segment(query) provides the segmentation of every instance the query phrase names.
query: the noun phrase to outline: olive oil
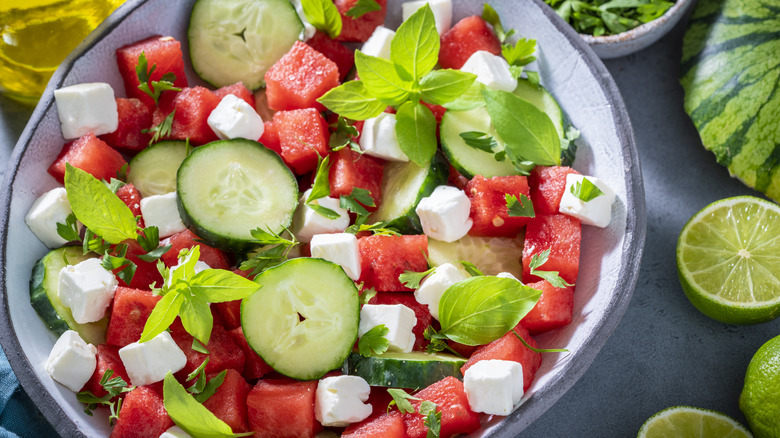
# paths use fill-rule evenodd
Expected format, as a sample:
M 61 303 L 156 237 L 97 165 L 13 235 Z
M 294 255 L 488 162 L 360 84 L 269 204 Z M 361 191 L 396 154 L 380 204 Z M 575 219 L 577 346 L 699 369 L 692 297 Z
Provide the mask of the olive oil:
M 41 95 L 54 71 L 67 55 L 124 0 L 1 0 L 0 5 L 0 92 L 16 100 L 28 103 L 35 103 Z

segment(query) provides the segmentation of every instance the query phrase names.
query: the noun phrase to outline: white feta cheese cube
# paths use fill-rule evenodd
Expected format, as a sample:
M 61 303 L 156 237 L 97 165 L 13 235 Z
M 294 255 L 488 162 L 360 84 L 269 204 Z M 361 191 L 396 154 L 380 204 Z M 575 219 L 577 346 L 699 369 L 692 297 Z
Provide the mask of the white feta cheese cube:
M 414 293 L 415 300 L 421 304 L 428 305 L 431 314 L 437 321 L 439 316 L 438 311 L 439 301 L 444 293 L 449 287 L 458 282 L 468 278 L 463 272 L 451 263 L 446 263 L 437 266 L 433 273 L 427 276 L 422 282 L 420 286 Z
M 158 438 L 191 438 L 191 436 L 178 426 L 173 426 L 161 434 Z
M 488 414 L 505 416 L 511 413 L 514 406 L 521 401 L 523 394 L 523 378 L 522 365 L 518 362 L 503 360 L 483 360 L 477 362 L 466 370 L 463 381 L 470 408 L 474 411 Z
M 404 2 L 402 5 L 402 17 L 405 22 L 411 15 L 426 4 L 429 4 L 433 13 L 437 30 L 440 36 L 445 33 L 451 28 L 452 18 L 452 11 L 453 9 L 451 0 L 431 0 L 427 1 L 414 1 Z
M 59 297 L 63 304 L 71 310 L 74 320 L 81 324 L 98 321 L 104 317 L 107 309 L 113 298 L 118 282 L 114 274 L 103 267 L 100 260 L 96 258 L 91 258 L 74 265 L 67 265 L 60 270 L 58 280 L 59 287 L 58 292 Z
M 455 187 L 443 185 L 435 188 L 431 195 L 420 200 L 415 210 L 420 219 L 423 231 L 428 237 L 445 242 L 453 242 L 466 235 L 472 226 L 473 222 L 469 216 L 471 204 L 469 199 L 465 192 Z
M 79 392 L 95 371 L 97 363 L 96 356 L 96 348 L 91 344 L 87 344 L 74 330 L 66 330 L 55 343 L 45 364 L 45 369 L 52 378 L 74 392 Z
M 65 223 L 67 218 L 72 212 L 67 196 L 66 191 L 64 187 L 57 187 L 41 195 L 33 204 L 25 217 L 25 221 L 28 226 L 40 241 L 50 248 L 56 248 L 64 245 L 67 241 L 60 236 L 57 231 L 57 223 Z
M 312 257 L 324 259 L 340 265 L 351 279 L 356 280 L 360 277 L 361 269 L 360 255 L 356 236 L 349 233 L 336 233 L 334 234 L 318 234 L 313 236 L 310 242 L 310 252 Z
M 396 122 L 396 114 L 383 113 L 376 117 L 366 120 L 364 123 L 359 142 L 361 148 L 365 154 L 391 161 L 409 162 L 409 159 L 401 149 L 399 145 L 395 130 Z
M 361 52 L 367 55 L 390 60 L 391 41 L 395 35 L 395 32 L 383 26 L 378 26 L 366 41 L 361 48 Z
M 605 227 L 610 224 L 612 207 L 616 196 L 614 191 L 606 184 L 602 181 L 594 177 L 575 174 L 568 174 L 566 180 L 566 186 L 560 203 L 559 212 L 578 218 L 583 223 L 600 227 Z M 603 192 L 603 194 L 585 202 L 572 193 L 572 188 L 578 184 L 582 184 L 585 179 L 591 182 Z
M 223 140 L 227 139 L 242 138 L 257 141 L 262 135 L 264 131 L 264 124 L 261 117 L 252 106 L 242 99 L 232 94 L 227 94 L 208 116 L 207 123 L 218 137 Z
M 477 76 L 476 80 L 491 88 L 510 92 L 514 91 L 517 86 L 517 80 L 512 74 L 508 63 L 503 57 L 495 55 L 486 51 L 477 51 L 469 57 L 460 70 L 462 71 L 475 74 Z
M 513 280 L 520 281 L 512 274 L 508 272 L 502 272 L 497 274 L 496 273 L 496 277 L 501 278 L 511 279 Z
M 370 393 L 370 387 L 364 379 L 358 376 L 348 375 L 341 375 L 320 379 L 315 395 L 315 416 L 322 425 L 330 427 L 343 427 L 363 420 L 371 414 L 372 406 L 366 403 Z
M 415 342 L 415 336 L 412 330 L 417 323 L 417 319 L 413 310 L 408 307 L 401 304 L 389 305 L 376 305 L 366 304 L 361 309 L 358 336 L 362 337 L 366 332 L 383 323 L 389 331 L 385 337 L 388 341 L 390 345 L 387 351 L 411 352 Z
M 312 38 L 315 34 L 317 30 L 307 19 L 305 13 L 303 9 L 301 0 L 291 0 L 297 14 L 303 25 L 303 29 L 299 38 L 305 42 Z
M 186 228 L 179 215 L 177 203 L 177 192 L 173 192 L 161 195 L 154 195 L 143 198 L 140 203 L 141 212 L 146 226 L 157 226 L 159 230 L 159 234 L 160 238 L 167 237 L 185 230 Z
M 314 235 L 320 234 L 341 233 L 349 226 L 350 220 L 348 211 L 340 207 L 338 199 L 327 197 L 321 198 L 313 201 L 311 203 L 327 208 L 336 212 L 340 216 L 336 219 L 330 219 L 317 212 L 306 204 L 306 200 L 311 192 L 311 188 L 303 194 L 295 214 L 293 224 L 293 231 L 300 242 L 309 243 Z
M 118 126 L 118 111 L 113 89 L 106 83 L 82 83 L 55 90 L 54 94 L 63 137 L 67 139 L 79 138 L 91 132 L 98 135 L 114 132 Z
M 186 365 L 187 359 L 185 355 L 172 338 L 169 332 L 165 331 L 145 343 L 135 342 L 119 349 L 119 354 L 133 386 L 141 386 L 161 381 L 169 371 L 174 373 L 182 369 Z

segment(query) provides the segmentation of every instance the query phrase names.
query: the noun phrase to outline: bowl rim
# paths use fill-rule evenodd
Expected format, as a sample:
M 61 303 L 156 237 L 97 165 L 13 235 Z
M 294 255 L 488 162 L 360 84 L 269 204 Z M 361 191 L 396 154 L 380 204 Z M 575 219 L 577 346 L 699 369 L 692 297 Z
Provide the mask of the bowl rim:
M 620 33 L 611 35 L 594 36 L 589 34 L 577 33 L 587 44 L 596 46 L 607 45 L 612 45 L 618 43 L 635 40 L 653 32 L 662 27 L 667 22 L 674 19 L 677 15 L 685 13 L 689 4 L 693 3 L 697 0 L 676 0 L 672 7 L 659 17 L 655 19 L 636 27 Z
M 625 205 L 634 207 L 627 209 L 620 268 L 614 290 L 605 312 L 616 317 L 601 319 L 581 349 L 569 355 L 561 372 L 504 420 L 500 428 L 491 430 L 484 436 L 497 437 L 514 437 L 519 431 L 508 426 L 517 426 L 521 430 L 538 418 L 577 382 L 591 364 L 624 315 L 637 282 L 646 233 L 646 203 L 639 157 L 629 116 L 617 85 L 601 60 L 576 31 L 559 17 L 554 10 L 539 0 L 529 0 L 570 43 L 589 69 L 611 105 L 611 111 L 620 144 L 626 191 Z M 35 373 L 20 344 L 10 317 L 6 279 L 8 228 L 11 206 L 11 188 L 19 171 L 20 164 L 37 124 L 28 122 L 15 147 L 7 164 L 0 201 L 0 318 L 0 343 L 20 384 L 56 431 L 62 436 L 86 437 L 75 422 L 49 394 Z M 128 0 L 116 10 L 67 57 L 53 75 L 30 118 L 30 122 L 41 120 L 54 103 L 53 91 L 61 86 L 77 59 L 96 44 L 136 10 L 151 0 Z M 677 5 L 692 0 L 679 0 Z M 579 366 L 573 367 L 575 359 Z

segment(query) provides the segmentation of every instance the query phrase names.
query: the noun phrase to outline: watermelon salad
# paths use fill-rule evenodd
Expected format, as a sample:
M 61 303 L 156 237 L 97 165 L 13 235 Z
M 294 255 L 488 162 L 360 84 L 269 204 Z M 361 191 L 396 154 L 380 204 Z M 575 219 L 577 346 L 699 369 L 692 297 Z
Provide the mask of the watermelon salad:
M 96 410 L 107 412 L 114 437 L 203 436 L 308 437 L 325 434 L 348 437 L 447 437 L 475 432 L 487 415 L 508 415 L 523 400 L 545 353 L 532 337 L 571 323 L 582 225 L 608 226 L 615 194 L 603 182 L 572 169 L 575 133 L 552 95 L 539 84 L 539 75 L 526 66 L 534 60 L 535 42 L 504 30 L 493 8 L 453 23 L 450 0 L 403 3 L 404 22 L 394 31 L 383 26 L 387 1 L 198 0 L 193 7 L 189 35 L 189 60 L 204 86 L 187 77 L 181 41 L 156 35 L 115 50 L 124 90 L 102 83 L 77 84 L 54 91 L 65 144 L 47 172 L 62 185 L 38 197 L 25 218 L 30 228 L 50 250 L 32 269 L 31 303 L 47 326 L 59 336 L 45 367 L 53 379 L 74 392 L 89 416 Z

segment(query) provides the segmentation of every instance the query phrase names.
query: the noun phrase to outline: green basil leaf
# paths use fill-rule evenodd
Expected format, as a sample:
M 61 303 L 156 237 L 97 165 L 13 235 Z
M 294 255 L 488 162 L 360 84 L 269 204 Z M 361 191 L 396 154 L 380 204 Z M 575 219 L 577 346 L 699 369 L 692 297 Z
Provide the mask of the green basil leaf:
M 485 85 L 477 81 L 474 81 L 465 93 L 464 93 L 453 101 L 442 104 L 447 110 L 464 111 L 474 109 L 485 105 L 485 101 L 482 95 L 482 91 L 485 89 Z
M 329 154 L 323 159 L 321 159 L 318 165 L 311 191 L 306 201 L 307 204 L 318 199 L 330 196 L 329 175 L 330 165 Z
M 428 166 L 437 149 L 436 126 L 436 120 L 429 108 L 418 102 L 407 101 L 397 110 L 395 131 L 401 149 L 411 161 L 422 167 Z
M 345 15 L 356 19 L 369 12 L 381 10 L 383 8 L 374 0 L 359 0 L 349 9 L 348 9 Z
M 494 137 L 486 133 L 477 131 L 469 131 L 465 132 L 461 132 L 459 135 L 469 147 L 490 153 L 497 147 L 497 142 Z
M 191 395 L 186 390 L 169 372 L 164 378 L 163 387 L 163 401 L 165 409 L 175 424 L 193 437 L 206 438 L 220 438 L 236 436 L 228 425 L 218 418 Z
M 440 105 L 450 102 L 457 99 L 465 93 L 469 89 L 476 79 L 476 75 L 458 70 L 450 69 L 443 69 L 429 72 L 422 77 L 420 81 L 420 91 L 423 100 L 429 103 Z
M 139 340 L 141 343 L 149 341 L 167 329 L 173 322 L 178 315 L 185 297 L 176 291 L 171 291 L 165 295 L 155 306 L 145 323 L 143 331 Z
M 412 82 L 402 79 L 398 74 L 393 64 L 389 60 L 363 54 L 359 49 L 355 53 L 355 66 L 361 81 L 369 94 L 379 99 L 389 105 L 398 105 L 405 101 L 409 98 L 412 87 Z M 342 115 L 351 118 L 350 116 L 340 113 Z
M 207 345 L 209 340 L 213 325 L 213 318 L 209 304 L 204 297 L 197 293 L 191 293 L 183 302 L 179 311 L 179 315 L 184 329 L 195 338 L 205 345 Z
M 363 82 L 359 80 L 347 82 L 330 90 L 318 99 L 317 101 L 333 112 L 350 119 L 357 120 L 364 120 L 375 117 L 382 113 L 386 109 L 387 104 L 381 101 L 376 97 L 368 93 Z
M 559 136 L 555 127 L 548 115 L 529 102 L 511 93 L 498 90 L 485 89 L 482 93 L 492 122 L 499 136 L 506 144 L 506 151 L 516 164 L 519 158 L 530 161 L 538 165 L 559 165 L 561 153 Z
M 439 303 L 439 310 L 441 329 L 439 333 L 454 341 L 467 345 L 483 345 L 501 337 L 517 325 L 522 318 L 533 308 L 541 295 L 540 291 L 530 288 L 515 280 L 490 276 L 480 276 L 466 279 L 451 286 L 444 293 Z
M 261 285 L 230 271 L 218 269 L 207 269 L 194 275 L 190 280 L 190 289 L 194 294 L 205 297 L 206 301 L 213 303 L 232 301 L 245 298 L 257 291 Z
M 496 11 L 486 2 L 483 7 L 482 19 L 487 22 L 492 26 L 495 33 L 500 42 L 504 42 L 508 36 L 505 32 L 502 25 L 499 17 Z
M 332 0 L 302 0 L 301 5 L 305 15 L 310 24 L 316 28 L 328 34 L 330 38 L 334 39 L 338 37 L 342 29 L 342 24 L 341 15 Z
M 197 339 L 193 339 L 192 346 L 191 345 L 192 350 L 203 354 L 209 354 L 209 352 L 205 345 L 198 340 Z
M 68 200 L 75 215 L 85 226 L 111 244 L 116 244 L 128 239 L 136 240 L 137 234 L 137 225 L 135 217 L 129 208 L 104 184 L 88 173 L 66 163 L 65 184 Z
M 339 213 L 333 210 L 326 207 L 320 206 L 319 204 L 311 203 L 306 205 L 317 213 L 326 218 L 331 220 L 335 220 L 340 217 Z
M 391 60 L 400 75 L 405 79 L 411 81 L 417 80 L 433 69 L 437 63 L 440 46 L 440 37 L 436 28 L 434 16 L 430 7 L 427 2 L 399 26 L 394 37 L 391 42 Z M 364 75 L 360 74 L 361 80 Z

